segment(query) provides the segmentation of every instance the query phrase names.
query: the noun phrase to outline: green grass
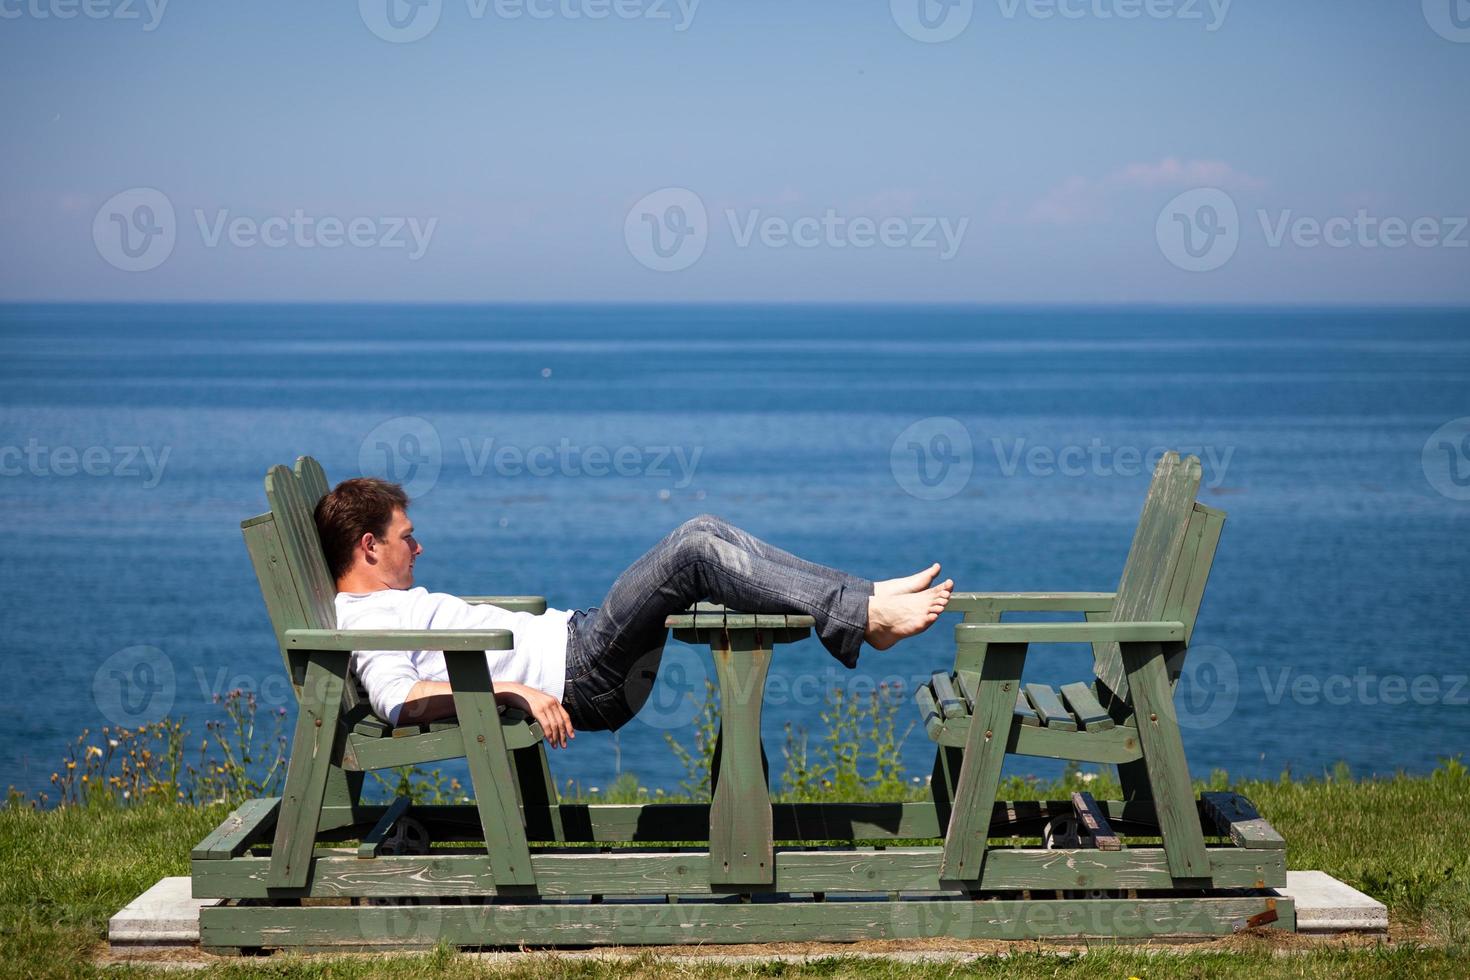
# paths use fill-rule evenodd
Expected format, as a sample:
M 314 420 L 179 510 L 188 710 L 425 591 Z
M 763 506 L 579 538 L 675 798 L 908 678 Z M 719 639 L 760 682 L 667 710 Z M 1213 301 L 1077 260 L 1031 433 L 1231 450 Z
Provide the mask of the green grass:
M 1230 948 L 1161 953 L 1103 946 L 1073 959 L 1022 947 L 1004 959 L 981 958 L 967 964 L 900 964 L 838 956 L 797 966 L 769 963 L 754 969 L 681 962 L 677 972 L 693 976 L 903 976 L 1001 975 L 1020 977 L 1172 977 L 1261 976 L 1465 977 L 1470 974 L 1470 842 L 1464 816 L 1470 803 L 1470 771 L 1452 761 L 1430 775 L 1359 782 L 1338 774 L 1318 779 L 1236 783 L 1288 840 L 1290 867 L 1323 869 L 1388 904 L 1395 942 L 1372 948 L 1320 948 L 1281 956 L 1270 941 L 1236 943 Z M 109 916 L 162 876 L 188 874 L 187 851 L 228 813 L 225 807 L 200 808 L 154 803 L 129 808 L 105 804 L 47 810 L 18 806 L 0 808 L 0 976 L 95 976 Z M 267 960 L 221 961 L 205 972 L 212 976 L 381 976 L 385 962 L 373 957 L 304 958 L 279 954 Z M 546 976 L 547 962 L 508 967 L 442 952 L 425 956 L 392 958 L 394 976 Z M 644 957 L 620 964 L 562 961 L 555 970 L 576 976 L 651 976 L 670 972 L 655 959 Z M 1005 795 L 1055 798 L 1081 783 L 1076 775 L 1050 787 L 1011 780 Z M 1106 778 L 1096 777 L 1087 787 L 1101 798 L 1116 794 Z

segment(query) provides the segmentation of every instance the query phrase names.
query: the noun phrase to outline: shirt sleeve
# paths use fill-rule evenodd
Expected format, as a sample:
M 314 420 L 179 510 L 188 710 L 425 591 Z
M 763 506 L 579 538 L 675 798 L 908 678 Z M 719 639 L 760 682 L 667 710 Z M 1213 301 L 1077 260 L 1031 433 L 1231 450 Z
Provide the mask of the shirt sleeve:
M 399 715 L 410 691 L 420 679 L 413 662 L 413 653 L 406 651 L 369 651 L 354 651 L 352 660 L 353 672 L 366 690 L 374 713 L 396 727 Z M 385 611 L 367 614 L 353 621 L 352 629 L 376 630 L 399 628 L 397 617 Z

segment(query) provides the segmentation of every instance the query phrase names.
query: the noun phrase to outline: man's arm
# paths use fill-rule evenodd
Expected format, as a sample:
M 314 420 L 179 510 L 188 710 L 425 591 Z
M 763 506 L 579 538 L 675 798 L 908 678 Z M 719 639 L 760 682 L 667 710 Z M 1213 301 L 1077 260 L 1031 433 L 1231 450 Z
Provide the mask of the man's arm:
M 569 717 L 559 701 L 546 693 L 515 682 L 496 682 L 495 686 L 496 702 L 528 712 L 541 725 L 546 742 L 556 748 L 564 748 L 569 739 L 575 737 Z M 398 725 L 421 724 L 453 716 L 455 712 L 451 684 L 440 681 L 417 681 L 410 690 L 398 714 Z

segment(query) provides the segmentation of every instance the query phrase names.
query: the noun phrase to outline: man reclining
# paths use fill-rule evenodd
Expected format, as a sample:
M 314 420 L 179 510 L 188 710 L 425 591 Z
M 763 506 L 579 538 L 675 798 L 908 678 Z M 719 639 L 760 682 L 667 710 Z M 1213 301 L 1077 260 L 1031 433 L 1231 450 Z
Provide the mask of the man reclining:
M 407 514 L 409 500 L 399 485 L 371 478 L 345 480 L 317 503 L 314 517 L 334 582 L 339 629 L 507 629 L 514 634 L 514 649 L 487 653 L 497 701 L 526 711 L 540 723 L 547 744 L 563 748 L 576 730 L 617 730 L 633 717 L 649 696 L 667 636 L 665 617 L 706 599 L 743 612 L 812 615 L 820 641 L 844 666 L 855 667 L 862 642 L 881 651 L 932 626 L 951 598 L 952 580 L 933 585 L 939 564 L 904 578 L 873 582 L 804 560 L 772 546 L 713 516 L 700 516 L 683 523 L 619 576 L 600 606 L 585 610 L 549 610 L 543 616 L 468 603 L 454 596 L 414 587 L 414 562 L 423 552 Z M 375 713 L 395 725 L 419 724 L 455 713 L 442 652 L 356 651 L 352 668 L 366 689 Z

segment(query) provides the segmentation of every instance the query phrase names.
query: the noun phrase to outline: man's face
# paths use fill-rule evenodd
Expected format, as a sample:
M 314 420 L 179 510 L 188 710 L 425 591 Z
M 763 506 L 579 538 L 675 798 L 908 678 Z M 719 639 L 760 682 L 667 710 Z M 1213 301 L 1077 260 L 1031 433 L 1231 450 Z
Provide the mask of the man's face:
M 424 551 L 414 537 L 414 526 L 402 509 L 395 509 L 384 536 L 375 542 L 374 553 L 377 559 L 378 576 L 389 589 L 408 589 L 413 586 L 414 576 L 413 569 L 415 558 Z

